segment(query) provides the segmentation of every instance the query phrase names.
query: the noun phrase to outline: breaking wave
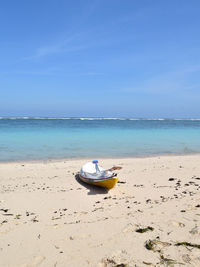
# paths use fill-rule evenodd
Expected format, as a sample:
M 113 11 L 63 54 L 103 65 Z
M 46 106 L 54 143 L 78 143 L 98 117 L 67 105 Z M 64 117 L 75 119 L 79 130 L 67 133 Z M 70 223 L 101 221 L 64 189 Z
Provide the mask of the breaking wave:
M 105 117 L 31 117 L 27 116 L 21 117 L 6 117 L 2 116 L 1 118 L 0 116 L 0 120 L 86 120 L 90 121 L 97 120 L 118 120 L 135 121 L 200 121 L 200 118 L 123 118 Z

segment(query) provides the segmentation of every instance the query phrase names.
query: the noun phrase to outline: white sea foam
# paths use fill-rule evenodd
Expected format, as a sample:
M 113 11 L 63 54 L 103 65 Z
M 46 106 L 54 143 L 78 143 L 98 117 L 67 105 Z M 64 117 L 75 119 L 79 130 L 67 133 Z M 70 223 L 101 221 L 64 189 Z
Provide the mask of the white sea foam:
M 87 120 L 91 121 L 98 120 L 119 120 L 138 121 L 200 121 L 200 118 L 123 118 L 105 117 L 31 117 L 27 116 L 21 117 L 5 117 L 1 116 L 0 119 L 1 120 L 26 120 L 30 119 L 35 120 L 84 120 L 82 121 Z

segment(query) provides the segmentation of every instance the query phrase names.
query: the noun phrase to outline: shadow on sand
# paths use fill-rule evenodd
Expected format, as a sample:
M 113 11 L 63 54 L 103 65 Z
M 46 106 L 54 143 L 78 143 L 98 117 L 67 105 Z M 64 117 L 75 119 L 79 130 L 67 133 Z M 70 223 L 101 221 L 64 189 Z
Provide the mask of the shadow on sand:
M 79 174 L 76 174 L 75 177 L 76 181 L 81 185 L 88 189 L 89 190 L 91 190 L 88 193 L 88 195 L 105 194 L 109 193 L 108 192 L 108 190 L 106 188 L 100 187 L 93 185 L 88 184 L 80 180 Z

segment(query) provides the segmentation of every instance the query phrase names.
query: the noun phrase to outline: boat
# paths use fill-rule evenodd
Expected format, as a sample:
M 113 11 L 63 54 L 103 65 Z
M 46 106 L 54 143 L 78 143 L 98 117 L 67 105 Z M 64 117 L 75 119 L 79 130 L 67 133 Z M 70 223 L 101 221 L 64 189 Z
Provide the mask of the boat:
M 79 174 L 80 179 L 84 182 L 88 184 L 89 184 L 106 188 L 108 190 L 113 188 L 116 184 L 118 180 L 118 178 L 116 178 L 116 174 L 115 174 L 111 171 L 115 169 L 116 168 L 112 168 L 108 170 L 104 170 L 102 167 L 98 166 L 98 161 L 96 160 L 91 161 L 93 162 L 88 162 L 82 166 L 81 170 Z

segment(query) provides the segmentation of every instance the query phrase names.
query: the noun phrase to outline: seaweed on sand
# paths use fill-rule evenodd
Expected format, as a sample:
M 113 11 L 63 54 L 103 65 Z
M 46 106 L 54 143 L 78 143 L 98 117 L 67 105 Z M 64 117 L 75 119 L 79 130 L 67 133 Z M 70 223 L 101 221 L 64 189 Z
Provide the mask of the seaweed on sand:
M 200 249 L 200 245 L 198 244 L 194 244 L 187 242 L 178 242 L 174 245 L 177 246 L 187 246 Z
M 155 228 L 149 226 L 145 228 L 140 228 L 136 229 L 136 232 L 139 233 L 143 233 L 149 231 L 153 231 L 154 229 Z
M 162 254 L 160 257 L 161 261 L 160 259 L 160 264 L 163 264 L 167 266 L 174 266 L 174 264 L 183 264 L 179 262 L 178 262 L 175 260 L 169 258 L 165 258 Z
M 146 249 L 150 250 L 154 250 L 154 244 L 152 240 L 147 240 L 149 241 L 146 241 L 145 245 Z
M 116 267 L 129 267 L 127 266 L 129 265 L 122 263 L 117 264 L 115 261 L 115 260 L 107 258 L 107 259 L 103 261 L 105 267 L 109 266 Z
M 163 242 L 159 240 L 153 239 L 155 240 L 149 240 L 145 242 L 145 248 L 149 250 L 151 250 L 155 252 L 161 252 L 161 251 L 163 248 L 171 245 L 171 243 L 165 242 Z

